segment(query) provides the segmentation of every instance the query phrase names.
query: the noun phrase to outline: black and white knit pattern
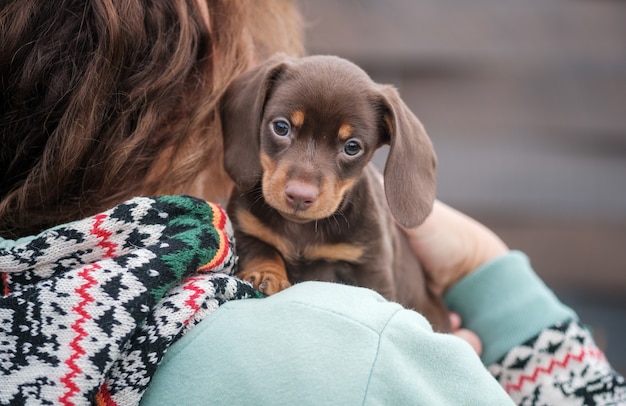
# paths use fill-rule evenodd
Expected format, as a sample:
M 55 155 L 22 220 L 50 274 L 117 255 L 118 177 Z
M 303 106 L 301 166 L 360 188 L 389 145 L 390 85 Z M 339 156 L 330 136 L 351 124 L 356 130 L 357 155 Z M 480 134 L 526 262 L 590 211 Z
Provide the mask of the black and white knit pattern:
M 132 405 L 138 403 L 161 359 L 170 345 L 195 324 L 225 301 L 259 295 L 250 286 L 233 276 L 235 260 L 230 222 L 220 207 L 190 197 L 172 196 L 157 198 L 135 198 L 108 211 L 77 222 L 53 228 L 33 238 L 0 250 L 0 404 L 83 404 Z
M 556 325 L 543 331 L 536 337 L 510 351 L 503 359 L 488 368 L 516 403 L 520 405 L 564 405 L 626 405 L 626 385 L 623 378 L 612 369 L 601 350 L 596 347 L 589 331 L 577 322 L 571 321 Z

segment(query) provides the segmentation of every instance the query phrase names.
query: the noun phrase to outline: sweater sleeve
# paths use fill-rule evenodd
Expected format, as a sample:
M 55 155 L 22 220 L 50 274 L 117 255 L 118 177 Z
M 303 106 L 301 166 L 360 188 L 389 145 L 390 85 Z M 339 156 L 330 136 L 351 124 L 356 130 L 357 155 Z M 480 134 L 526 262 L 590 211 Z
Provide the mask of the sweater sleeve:
M 626 404 L 626 388 L 623 377 L 613 370 L 587 329 L 579 323 L 575 313 L 559 301 L 556 297 L 534 273 L 526 255 L 513 251 L 486 264 L 451 289 L 446 298 L 449 308 L 460 313 L 466 327 L 478 334 L 483 344 L 482 360 L 504 389 L 517 404 L 576 405 L 584 404 L 605 405 L 615 405 Z
M 467 404 L 500 405 L 512 404 L 511 400 L 485 368 L 478 357 L 467 343 L 453 336 L 433 332 L 427 321 L 417 313 L 387 301 L 371 290 L 324 282 L 304 282 L 265 299 L 232 301 L 223 305 L 172 346 L 159 367 L 142 401 L 142 405 L 163 404 L 296 404 L 305 405 L 332 404 L 359 405 L 378 404 L 449 405 Z
M 465 327 L 478 334 L 482 342 L 483 348 L 482 360 L 487 366 L 499 359 L 514 346 L 520 344 L 536 335 L 545 328 L 566 320 L 576 320 L 577 316 L 573 310 L 561 303 L 553 293 L 533 271 L 526 255 L 518 251 L 512 251 L 484 265 L 463 279 L 446 294 L 445 300 L 450 309 L 460 314 Z

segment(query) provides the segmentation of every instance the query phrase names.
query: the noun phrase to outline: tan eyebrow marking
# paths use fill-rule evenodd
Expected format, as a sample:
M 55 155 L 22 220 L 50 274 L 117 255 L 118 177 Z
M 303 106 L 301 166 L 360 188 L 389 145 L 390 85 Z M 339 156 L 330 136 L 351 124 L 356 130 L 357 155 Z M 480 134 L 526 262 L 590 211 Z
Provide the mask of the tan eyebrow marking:
M 298 127 L 302 126 L 302 125 L 304 121 L 304 112 L 301 110 L 297 110 L 292 113 L 290 118 L 291 120 L 292 125 Z
M 348 139 L 352 136 L 352 133 L 353 129 L 351 125 L 346 123 L 341 125 L 338 132 L 339 139 L 344 140 L 344 141 Z

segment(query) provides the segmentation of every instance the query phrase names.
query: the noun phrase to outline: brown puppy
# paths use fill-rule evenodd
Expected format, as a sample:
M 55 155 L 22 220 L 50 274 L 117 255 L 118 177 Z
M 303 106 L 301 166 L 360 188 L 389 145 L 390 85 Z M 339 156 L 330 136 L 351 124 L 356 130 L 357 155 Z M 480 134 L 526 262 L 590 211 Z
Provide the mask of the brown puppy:
M 372 288 L 387 298 L 419 311 L 439 330 L 449 330 L 447 312 L 441 300 L 428 291 L 424 274 L 396 221 L 407 228 L 420 224 L 430 212 L 435 196 L 435 172 L 436 160 L 432 145 L 421 124 L 402 101 L 394 88 L 374 83 L 359 67 L 341 58 L 330 56 L 314 56 L 296 59 L 281 55 L 277 55 L 235 80 L 227 90 L 221 109 L 225 152 L 225 168 L 236 184 L 228 209 L 233 222 L 240 255 L 240 276 L 265 293 L 272 294 L 300 281 L 311 280 L 331 281 Z M 389 144 L 390 148 L 384 172 L 384 187 L 380 174 L 370 162 L 373 152 L 384 144 Z

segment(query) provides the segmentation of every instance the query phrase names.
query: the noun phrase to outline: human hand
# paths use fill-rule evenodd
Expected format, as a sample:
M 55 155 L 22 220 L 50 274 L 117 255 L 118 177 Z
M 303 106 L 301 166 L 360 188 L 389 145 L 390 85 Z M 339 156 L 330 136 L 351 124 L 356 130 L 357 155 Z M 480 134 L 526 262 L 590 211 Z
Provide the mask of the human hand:
M 470 344 L 470 345 L 479 356 L 482 354 L 482 343 L 478 335 L 472 331 L 461 327 L 462 323 L 461 317 L 457 313 L 451 312 L 450 315 L 451 330 L 450 334 L 454 335 Z
M 413 229 L 405 229 L 411 246 L 413 250 L 428 276 L 430 289 L 437 295 L 442 295 L 462 278 L 485 263 L 505 253 L 509 250 L 505 243 L 492 231 L 474 219 L 450 207 L 439 201 L 435 201 L 433 210 L 423 224 Z

